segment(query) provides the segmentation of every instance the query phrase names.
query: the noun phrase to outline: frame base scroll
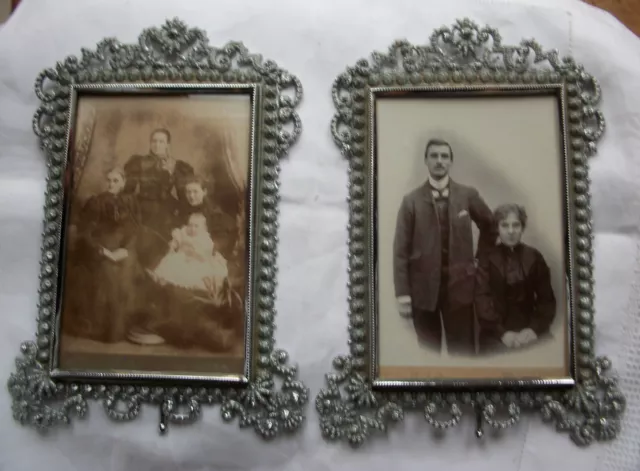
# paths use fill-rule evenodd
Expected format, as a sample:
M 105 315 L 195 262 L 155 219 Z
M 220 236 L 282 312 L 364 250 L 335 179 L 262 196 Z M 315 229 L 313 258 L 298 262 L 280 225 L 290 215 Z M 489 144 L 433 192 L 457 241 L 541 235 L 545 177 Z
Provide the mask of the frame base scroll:
M 14 419 L 23 425 L 31 426 L 43 431 L 56 426 L 70 424 L 73 417 L 84 418 L 89 412 L 89 400 L 100 401 L 108 418 L 118 422 L 126 422 L 136 419 L 140 413 L 142 404 L 156 405 L 160 411 L 159 431 L 163 434 L 167 432 L 170 424 L 181 425 L 192 423 L 200 417 L 202 405 L 219 405 L 222 419 L 226 422 L 237 420 L 242 428 L 252 427 L 261 437 L 270 439 L 281 433 L 294 432 L 302 425 L 309 392 L 305 385 L 296 380 L 297 368 L 287 365 L 288 355 L 279 349 L 270 355 L 266 371 L 253 383 L 241 390 L 225 388 L 195 387 L 128 386 L 105 384 L 56 383 L 50 378 L 44 365 L 36 359 L 37 347 L 33 342 L 24 342 L 21 347 L 22 356 L 16 360 L 17 371 L 9 377 L 8 388 L 13 399 L 12 410 Z M 276 379 L 282 383 L 280 389 L 276 391 Z
M 405 392 L 391 393 L 374 391 L 361 374 L 356 371 L 350 358 L 342 356 L 334 359 L 334 366 L 338 372 L 327 375 L 327 385 L 316 397 L 316 410 L 321 415 L 320 424 L 322 436 L 331 441 L 344 440 L 356 447 L 361 445 L 376 432 L 385 432 L 395 423 L 403 420 L 406 412 L 422 413 L 427 423 L 436 430 L 442 431 L 459 425 L 463 416 L 467 414 L 474 416 L 476 421 L 475 435 L 479 438 L 484 438 L 486 428 L 501 430 L 517 425 L 521 418 L 521 411 L 537 412 L 544 422 L 553 425 L 557 431 L 567 433 L 576 445 L 586 446 L 598 441 L 613 440 L 619 433 L 626 403 L 615 378 L 607 375 L 612 363 L 607 358 L 601 357 L 594 359 L 590 367 L 593 378 L 582 382 L 570 391 L 504 392 Z M 507 418 L 497 418 L 498 414 Z

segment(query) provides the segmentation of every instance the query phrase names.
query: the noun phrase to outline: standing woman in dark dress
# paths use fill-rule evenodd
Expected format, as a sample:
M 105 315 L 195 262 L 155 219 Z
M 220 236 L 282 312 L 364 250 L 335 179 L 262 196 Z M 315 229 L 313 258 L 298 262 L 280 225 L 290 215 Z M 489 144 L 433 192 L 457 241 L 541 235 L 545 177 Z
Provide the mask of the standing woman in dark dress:
M 534 342 L 540 337 L 548 333 L 551 324 L 556 314 L 556 299 L 551 285 L 550 270 L 544 258 L 538 250 L 526 244 L 522 243 L 521 239 L 527 223 L 527 215 L 524 207 L 514 204 L 506 204 L 498 207 L 494 212 L 494 220 L 498 229 L 499 238 L 496 246 L 481 258 L 477 272 L 476 293 L 476 313 L 480 329 L 480 341 L 481 351 L 493 350 L 500 347 L 519 348 Z
M 71 296 L 83 297 L 80 305 L 84 306 L 84 316 L 89 329 L 81 336 L 108 343 L 125 340 L 129 322 L 136 306 L 134 284 L 139 271 L 134 249 L 133 251 L 137 226 L 137 206 L 133 196 L 121 194 L 125 184 L 124 172 L 120 169 L 112 169 L 106 174 L 107 190 L 90 198 L 85 204 L 78 219 L 78 234 L 79 240 L 78 255 L 82 257 L 77 260 L 85 265 L 89 277 L 86 281 L 91 287 Z
M 154 269 L 164 254 L 167 245 L 170 241 L 174 222 L 173 218 L 181 203 L 185 204 L 184 181 L 194 175 L 193 167 L 184 161 L 173 157 L 170 150 L 171 134 L 167 129 L 155 129 L 150 136 L 148 154 L 131 156 L 124 165 L 124 170 L 126 179 L 123 194 L 135 196 L 139 206 L 141 230 L 139 234 L 136 249 L 140 263 L 147 269 Z

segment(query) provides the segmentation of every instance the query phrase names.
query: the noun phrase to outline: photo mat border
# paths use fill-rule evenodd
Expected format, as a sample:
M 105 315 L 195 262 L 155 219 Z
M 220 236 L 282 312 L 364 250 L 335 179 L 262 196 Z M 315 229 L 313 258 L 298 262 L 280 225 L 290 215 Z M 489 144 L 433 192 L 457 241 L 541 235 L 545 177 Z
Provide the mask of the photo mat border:
M 370 286 L 368 292 L 368 302 L 371 312 L 368 337 L 369 355 L 368 368 L 373 388 L 397 389 L 402 388 L 488 388 L 497 387 L 518 390 L 551 387 L 565 387 L 575 385 L 577 365 L 575 359 L 575 288 L 574 229 L 575 219 L 574 208 L 571 203 L 573 194 L 570 170 L 571 152 L 568 147 L 566 113 L 566 88 L 563 82 L 558 83 L 518 84 L 457 85 L 370 87 L 368 96 L 369 136 L 368 150 L 369 154 L 367 190 L 369 195 L 368 216 L 369 222 L 368 261 Z M 376 118 L 375 101 L 377 97 L 392 98 L 440 98 L 473 97 L 475 96 L 489 97 L 552 96 L 556 99 L 561 130 L 560 140 L 562 160 L 563 226 L 567 234 L 565 246 L 565 275 L 568 279 L 569 290 L 567 294 L 569 310 L 566 316 L 567 337 L 564 342 L 566 359 L 569 372 L 568 376 L 542 379 L 467 379 L 463 378 L 423 380 L 402 380 L 380 379 L 379 374 L 379 299 L 376 295 L 376 290 L 378 275 L 376 268 L 377 256 L 377 225 L 379 221 L 377 210 L 377 151 L 375 143 L 376 135 Z
M 247 249 L 244 314 L 244 355 L 242 375 L 228 374 L 217 374 L 207 375 L 134 372 L 129 373 L 80 371 L 60 369 L 59 364 L 63 293 L 64 289 L 65 257 L 67 247 L 64 242 L 71 201 L 71 188 L 64 188 L 62 219 L 57 236 L 59 240 L 58 280 L 52 291 L 56 304 L 53 323 L 55 332 L 52 337 L 50 355 L 52 359 L 50 374 L 52 378 L 68 379 L 119 380 L 125 381 L 140 380 L 215 383 L 248 384 L 252 377 L 255 364 L 253 343 L 255 300 L 252 296 L 253 292 L 253 274 L 256 261 L 255 234 L 252 229 L 257 222 L 254 209 L 256 205 L 256 188 L 259 184 L 256 172 L 256 131 L 258 120 L 257 110 L 262 106 L 261 101 L 260 90 L 256 84 L 248 84 L 137 83 L 133 84 L 71 84 L 70 89 L 70 99 L 67 141 L 65 147 L 66 165 L 64 182 L 71 186 L 74 182 L 72 165 L 68 165 L 71 152 L 75 147 L 72 141 L 72 131 L 75 127 L 80 99 L 87 96 L 153 96 L 159 98 L 178 95 L 202 95 L 215 96 L 237 94 L 250 95 L 250 138 L 247 184 L 248 193 L 247 218 Z
M 41 103 L 33 118 L 32 127 L 47 157 L 47 171 L 36 339 L 22 343 L 15 372 L 10 375 L 7 385 L 12 398 L 13 418 L 21 424 L 43 431 L 71 423 L 73 417 L 83 418 L 87 415 L 90 400 L 100 401 L 108 417 L 117 422 L 131 421 L 139 416 L 142 404 L 158 406 L 160 413 L 159 432 L 165 434 L 170 424 L 191 424 L 200 417 L 202 405 L 218 405 L 223 422 L 237 421 L 241 428 L 252 428 L 264 440 L 300 431 L 310 390 L 297 377 L 297 367 L 288 363 L 288 354 L 275 346 L 275 293 L 277 280 L 278 216 L 280 159 L 286 156 L 303 129 L 296 109 L 302 100 L 302 85 L 298 79 L 272 61 L 250 53 L 242 43 L 232 41 L 219 48 L 211 46 L 205 32 L 174 17 L 160 26 L 143 29 L 136 44 L 124 44 L 113 38 L 107 38 L 98 43 L 95 50 L 82 49 L 82 57 L 69 56 L 39 74 L 35 83 L 35 92 Z M 254 169 L 253 210 L 256 227 L 247 227 L 253 234 L 255 267 L 252 278 L 254 331 L 248 347 L 255 349 L 252 375 L 245 384 L 211 383 L 198 378 L 134 377 L 61 379 L 52 375 L 53 351 L 56 341 L 56 303 L 64 204 L 66 154 L 73 116 L 71 104 L 75 88 L 175 88 L 176 83 L 194 89 L 210 87 L 254 87 L 260 99 L 254 103 L 257 121 L 253 130 Z
M 503 45 L 499 31 L 491 26 L 480 26 L 468 18 L 461 18 L 452 24 L 435 29 L 426 45 L 415 45 L 405 40 L 395 41 L 386 52 L 373 51 L 370 58 L 359 60 L 336 78 L 331 90 L 336 112 L 330 124 L 335 143 L 349 163 L 348 283 L 349 353 L 334 358 L 334 372 L 326 374 L 326 387 L 320 391 L 315 402 L 323 438 L 333 441 L 345 441 L 359 447 L 377 431 L 386 432 L 393 423 L 402 421 L 406 413 L 419 411 L 437 432 L 459 425 L 464 414 L 475 417 L 475 433 L 478 438 L 485 436 L 485 427 L 500 430 L 515 426 L 524 412 L 537 413 L 560 432 L 567 432 L 574 443 L 581 446 L 617 438 L 627 403 L 614 375 L 610 375 L 611 360 L 594 354 L 593 240 L 588 159 L 596 153 L 596 144 L 605 130 L 604 115 L 596 108 L 602 95 L 598 81 L 571 57 L 560 58 L 556 50 L 545 51 L 534 39 L 524 39 L 517 45 Z M 392 390 L 374 389 L 368 364 L 370 357 L 371 289 L 375 289 L 369 268 L 371 200 L 367 185 L 367 162 L 371 140 L 368 101 L 371 87 L 424 86 L 444 88 L 454 86 L 540 85 L 562 83 L 566 90 L 566 117 L 568 148 L 571 152 L 571 199 L 575 220 L 572 229 L 576 250 L 574 254 L 576 276 L 574 318 L 576 386 L 561 389 L 535 388 L 516 389 L 504 386 L 452 388 L 443 386 L 434 389 L 399 387 Z

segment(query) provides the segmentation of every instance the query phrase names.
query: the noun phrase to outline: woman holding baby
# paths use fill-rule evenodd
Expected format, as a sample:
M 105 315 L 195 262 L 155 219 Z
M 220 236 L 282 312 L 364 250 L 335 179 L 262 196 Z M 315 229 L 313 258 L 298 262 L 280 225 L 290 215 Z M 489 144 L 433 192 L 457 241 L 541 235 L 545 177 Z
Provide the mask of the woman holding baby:
M 213 204 L 208 192 L 207 187 L 203 179 L 197 176 L 193 176 L 185 180 L 184 185 L 184 191 L 185 195 L 184 200 L 179 209 L 176 223 L 181 225 L 188 223 L 190 217 L 194 214 L 202 214 L 206 220 L 206 228 L 210 236 L 216 243 L 217 250 L 224 255 L 227 260 L 232 259 L 235 244 L 237 240 L 237 229 L 235 219 Z
M 235 338 L 233 332 L 226 328 L 225 321 L 233 298 L 229 281 L 228 259 L 236 239 L 234 227 L 229 224 L 231 218 L 216 207 L 208 198 L 205 184 L 198 176 L 185 179 L 183 203 L 175 214 L 170 239 L 166 242 L 157 263 L 145 269 L 149 282 L 148 288 L 155 307 L 147 318 L 144 331 L 151 332 L 163 341 L 180 347 L 199 346 L 208 349 L 226 349 Z M 150 334 L 140 335 L 137 327 L 129 337 L 130 341 L 143 344 Z

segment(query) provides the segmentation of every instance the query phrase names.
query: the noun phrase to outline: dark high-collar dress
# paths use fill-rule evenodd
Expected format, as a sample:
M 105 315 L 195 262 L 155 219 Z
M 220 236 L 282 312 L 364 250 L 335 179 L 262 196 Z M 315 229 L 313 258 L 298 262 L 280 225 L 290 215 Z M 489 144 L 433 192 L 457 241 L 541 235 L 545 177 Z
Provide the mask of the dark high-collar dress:
M 518 332 L 529 327 L 540 337 L 547 333 L 556 314 L 556 298 L 551 283 L 550 270 L 544 258 L 538 250 L 528 245 L 522 243 L 513 248 L 499 244 L 482 258 L 477 271 L 476 294 L 475 306 L 480 329 L 480 343 L 485 350 L 501 345 L 501 336 L 508 331 Z
M 125 194 L 136 194 L 141 202 L 154 201 L 164 201 L 173 197 L 171 193 L 175 191 L 175 196 L 181 202 L 185 202 L 184 187 L 187 180 L 195 174 L 192 165 L 176 158 L 172 173 L 163 168 L 160 158 L 153 155 L 133 155 L 124 166 L 126 177 Z
M 135 196 L 140 212 L 140 222 L 141 230 L 139 234 L 136 250 L 141 263 L 147 268 L 153 269 L 164 254 L 170 240 L 170 235 L 174 222 L 174 218 L 181 204 L 186 204 L 184 192 L 186 181 L 194 175 L 194 170 L 191 165 L 181 160 L 175 160 L 175 164 L 171 173 L 162 167 L 161 159 L 152 155 L 134 155 L 127 162 L 124 167 L 126 178 L 124 193 Z
M 74 219 L 77 229 L 76 243 L 68 251 L 67 263 L 69 267 L 65 275 L 63 315 L 62 327 L 64 332 L 105 342 L 117 342 L 125 339 L 129 323 L 136 307 L 136 291 L 134 284 L 139 271 L 134 248 L 138 224 L 138 209 L 135 199 L 129 195 L 115 195 L 105 192 L 90 198 Z M 119 249 L 127 249 L 128 257 L 115 263 L 102 253 L 103 248 L 113 252 Z M 66 316 L 67 307 L 70 313 Z

